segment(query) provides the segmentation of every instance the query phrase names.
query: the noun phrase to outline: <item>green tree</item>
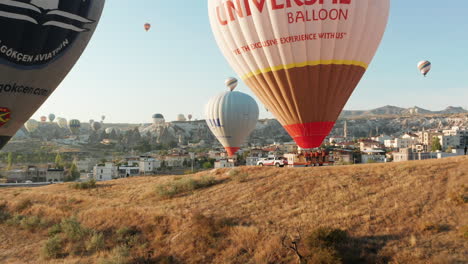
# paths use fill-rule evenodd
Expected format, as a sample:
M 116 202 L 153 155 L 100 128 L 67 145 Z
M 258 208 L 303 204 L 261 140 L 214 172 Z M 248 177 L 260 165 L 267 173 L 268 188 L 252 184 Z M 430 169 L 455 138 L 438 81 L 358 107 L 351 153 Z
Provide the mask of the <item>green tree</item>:
M 69 181 L 74 181 L 78 179 L 79 179 L 80 175 L 80 172 L 79 172 L 77 167 L 75 163 L 72 163 L 71 167 L 70 167 L 67 179 Z
M 10 152 L 9 151 L 7 158 L 7 170 L 11 170 L 12 166 L 14 162 L 13 158 L 13 154 Z
M 208 162 L 203 163 L 203 167 L 204 169 L 208 169 L 213 168 L 213 164 L 212 166 L 211 162 L 207 161 Z
M 441 142 L 440 144 L 440 139 L 437 137 L 433 137 L 432 146 L 431 150 L 434 152 L 437 151 L 441 151 L 442 149 Z
M 63 161 L 60 153 L 59 152 L 56 154 L 55 161 L 55 167 L 58 169 L 63 168 Z

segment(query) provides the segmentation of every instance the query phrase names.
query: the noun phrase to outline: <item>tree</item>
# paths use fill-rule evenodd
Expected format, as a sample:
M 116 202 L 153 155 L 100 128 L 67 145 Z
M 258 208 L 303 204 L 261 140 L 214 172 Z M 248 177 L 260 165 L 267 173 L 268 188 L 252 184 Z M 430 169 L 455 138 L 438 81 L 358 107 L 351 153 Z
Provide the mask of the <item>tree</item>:
M 7 161 L 7 170 L 11 170 L 13 163 L 13 155 L 10 151 L 8 154 Z
M 72 163 L 72 164 L 69 170 L 68 177 L 67 177 L 69 181 L 74 181 L 78 179 L 79 179 L 80 175 L 80 172 L 79 172 L 77 167 L 75 163 Z
M 213 164 L 212 166 L 211 162 L 207 161 L 208 162 L 203 163 L 203 167 L 204 169 L 208 169 L 213 168 Z
M 433 137 L 432 146 L 431 150 L 433 151 L 433 152 L 442 150 L 442 147 L 440 143 L 440 139 L 437 137 Z
M 61 156 L 59 152 L 58 152 L 55 158 L 55 168 L 63 168 L 63 161 Z

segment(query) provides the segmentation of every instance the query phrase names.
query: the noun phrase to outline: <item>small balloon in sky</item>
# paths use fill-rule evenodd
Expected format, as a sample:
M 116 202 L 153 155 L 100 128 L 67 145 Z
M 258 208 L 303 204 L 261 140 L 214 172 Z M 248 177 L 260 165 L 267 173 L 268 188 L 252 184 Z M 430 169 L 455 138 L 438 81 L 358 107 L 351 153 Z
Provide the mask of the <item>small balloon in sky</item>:
M 426 60 L 424 61 L 422 61 L 418 63 L 418 69 L 420 70 L 421 74 L 423 74 L 425 78 L 426 76 L 429 72 L 431 69 L 431 62 L 430 62 Z
M 147 23 L 145 23 L 144 28 L 147 32 L 151 29 L 151 24 Z

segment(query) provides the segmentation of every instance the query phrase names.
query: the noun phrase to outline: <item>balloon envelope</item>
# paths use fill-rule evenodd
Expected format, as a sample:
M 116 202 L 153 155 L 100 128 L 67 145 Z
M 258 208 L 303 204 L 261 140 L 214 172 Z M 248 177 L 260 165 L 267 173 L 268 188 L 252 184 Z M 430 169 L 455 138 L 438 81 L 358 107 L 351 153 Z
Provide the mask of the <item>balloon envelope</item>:
M 99 21 L 105 0 L 50 0 L 6 1 L 1 1 L 0 22 L 0 108 L 8 108 L 10 112 L 10 120 L 0 127 L 0 150 L 46 100 L 50 96 L 72 68 L 81 55 L 92 36 Z
M 39 122 L 38 122 L 35 120 L 31 119 L 29 120 L 25 123 L 25 127 L 27 130 L 27 131 L 31 133 L 35 131 L 39 126 Z
M 68 125 L 70 130 L 72 134 L 77 135 L 78 135 L 81 127 L 81 125 L 80 121 L 76 119 L 71 119 L 73 120 L 70 120 Z
M 239 150 L 241 145 L 246 141 L 250 133 L 255 129 L 259 115 L 259 109 L 255 100 L 250 95 L 235 91 L 229 91 L 220 94 L 212 98 L 205 107 L 205 111 L 206 121 L 210 129 L 226 150 L 231 157 Z
M 48 117 L 50 122 L 54 122 L 55 118 L 56 118 L 55 114 L 49 114 L 49 116 Z
M 280 122 L 301 148 L 317 148 L 331 130 L 344 106 L 368 67 L 380 43 L 388 20 L 390 0 L 378 0 L 270 1 L 238 1 L 208 0 L 209 16 L 214 35 L 221 50 L 232 67 Z
M 47 121 L 47 117 L 45 116 L 41 116 L 40 119 L 42 123 L 43 121 L 43 123 Z
M 232 77 L 231 77 L 227 79 L 226 78 L 225 85 L 232 91 L 236 88 L 238 84 L 238 80 L 236 78 Z
M 425 76 L 428 74 L 431 69 L 431 62 L 427 61 L 422 61 L 418 63 L 418 66 L 417 66 L 421 73 L 422 74 Z
M 97 131 L 101 129 L 102 127 L 101 123 L 97 122 L 93 122 L 91 125 L 91 126 L 94 131 Z
M 150 30 L 151 26 L 151 24 L 147 23 L 144 25 L 145 30 L 148 31 Z
M 57 118 L 57 122 L 59 127 L 62 128 L 66 128 L 68 127 L 68 123 L 66 119 L 64 118 L 59 118 L 61 117 Z

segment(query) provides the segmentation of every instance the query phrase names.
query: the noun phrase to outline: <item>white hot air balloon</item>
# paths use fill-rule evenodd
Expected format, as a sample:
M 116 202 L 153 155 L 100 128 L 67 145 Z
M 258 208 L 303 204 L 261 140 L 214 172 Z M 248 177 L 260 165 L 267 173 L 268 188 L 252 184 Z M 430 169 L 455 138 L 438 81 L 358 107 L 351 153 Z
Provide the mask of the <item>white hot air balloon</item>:
M 165 123 L 165 119 L 163 115 L 158 113 L 159 114 L 155 114 L 152 116 L 153 122 L 156 125 L 164 125 Z
M 250 95 L 235 91 L 227 91 L 216 96 L 210 99 L 205 109 L 206 121 L 210 129 L 226 150 L 229 156 L 234 156 L 250 134 L 255 129 L 259 115 L 259 109 L 255 100 Z M 231 89 L 228 84 L 228 88 Z
M 57 122 L 59 127 L 62 128 L 68 128 L 68 121 L 64 118 L 59 118 L 61 117 L 57 118 Z
M 187 120 L 185 116 L 186 115 L 180 114 L 177 116 L 177 121 L 182 121 L 180 122 L 185 121 Z
M 33 132 L 39 127 L 39 122 L 33 119 L 28 120 L 25 124 L 25 126 L 28 132 L 32 133 Z

